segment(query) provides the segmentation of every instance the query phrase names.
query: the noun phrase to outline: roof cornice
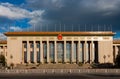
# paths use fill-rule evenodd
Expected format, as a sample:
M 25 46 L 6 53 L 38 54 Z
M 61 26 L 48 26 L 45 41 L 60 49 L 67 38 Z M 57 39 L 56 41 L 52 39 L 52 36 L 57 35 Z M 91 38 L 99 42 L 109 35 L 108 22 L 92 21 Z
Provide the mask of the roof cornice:
M 104 32 L 106 31 L 97 31 L 99 32 L 93 31 L 95 32 L 9 32 L 3 33 L 7 36 L 55 36 L 59 34 L 62 34 L 64 36 L 112 36 L 116 33 L 110 31 Z

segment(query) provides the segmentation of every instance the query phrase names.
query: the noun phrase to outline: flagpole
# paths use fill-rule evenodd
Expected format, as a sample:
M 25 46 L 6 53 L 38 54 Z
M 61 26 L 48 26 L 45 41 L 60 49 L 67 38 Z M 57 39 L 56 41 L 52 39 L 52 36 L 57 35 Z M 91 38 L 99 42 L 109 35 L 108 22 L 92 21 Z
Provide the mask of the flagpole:
M 64 33 L 65 31 L 65 23 L 64 25 Z
M 78 25 L 79 27 L 79 32 L 80 30 L 80 24 Z
M 112 30 L 112 25 L 110 25 L 111 27 L 111 32 Z
M 61 22 L 60 24 L 60 33 L 61 31 Z
M 34 31 L 35 33 L 35 24 L 33 24 Z
M 73 31 L 73 23 L 72 25 L 72 33 Z
M 56 31 L 56 23 L 55 25 L 55 33 Z
M 48 30 L 48 23 L 46 26 L 47 32 Z
M 86 23 L 85 25 L 85 33 L 86 31 Z
M 99 23 L 98 25 L 98 32 L 99 30 Z
M 42 31 L 42 23 L 41 25 L 41 33 Z

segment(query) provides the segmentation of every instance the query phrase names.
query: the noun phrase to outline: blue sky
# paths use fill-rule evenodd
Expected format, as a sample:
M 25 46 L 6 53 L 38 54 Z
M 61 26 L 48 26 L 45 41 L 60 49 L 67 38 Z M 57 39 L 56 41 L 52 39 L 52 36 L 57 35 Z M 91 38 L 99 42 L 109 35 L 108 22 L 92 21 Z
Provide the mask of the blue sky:
M 94 30 L 100 31 L 107 30 L 114 30 L 112 31 L 117 33 L 116 34 L 114 37 L 115 39 L 119 39 L 120 37 L 120 0 L 0 0 L 0 35 L 3 40 L 5 38 L 3 34 L 4 32 L 11 31 L 35 31 L 41 31 L 41 29 L 44 31 L 50 31 L 57 30 L 55 31 L 66 30 L 68 31 L 73 30 L 77 31 L 80 30 L 80 31 L 87 30 L 89 31 Z

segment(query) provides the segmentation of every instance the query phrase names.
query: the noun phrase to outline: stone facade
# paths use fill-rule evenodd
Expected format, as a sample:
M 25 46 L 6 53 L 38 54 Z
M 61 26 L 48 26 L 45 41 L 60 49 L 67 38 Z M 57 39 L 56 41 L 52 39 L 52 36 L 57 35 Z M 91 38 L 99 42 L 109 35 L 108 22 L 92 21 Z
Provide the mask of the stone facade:
M 7 64 L 10 65 L 11 63 L 18 64 L 31 64 L 44 63 L 42 64 L 49 63 L 80 63 L 78 62 L 87 63 L 113 63 L 114 56 L 113 55 L 113 37 L 114 33 L 112 32 L 8 32 L 4 34 L 7 36 L 7 52 L 8 50 L 7 59 Z

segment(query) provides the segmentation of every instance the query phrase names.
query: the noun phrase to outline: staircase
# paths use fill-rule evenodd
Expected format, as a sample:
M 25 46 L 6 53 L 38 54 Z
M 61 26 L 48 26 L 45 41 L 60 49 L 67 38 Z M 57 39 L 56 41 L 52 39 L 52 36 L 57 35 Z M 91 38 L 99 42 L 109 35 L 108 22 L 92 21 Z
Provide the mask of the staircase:
M 61 64 L 57 63 L 59 64 L 55 64 L 49 63 L 51 64 L 36 64 L 24 65 L 20 64 L 15 67 L 17 69 L 37 69 L 35 68 L 40 69 L 73 69 L 86 68 L 91 68 L 90 64 L 84 64 L 81 66 L 80 66 L 77 64 Z
M 76 69 L 80 67 L 76 64 L 43 64 L 39 66 L 38 67 L 38 68 L 42 69 L 46 68 L 44 69 Z

